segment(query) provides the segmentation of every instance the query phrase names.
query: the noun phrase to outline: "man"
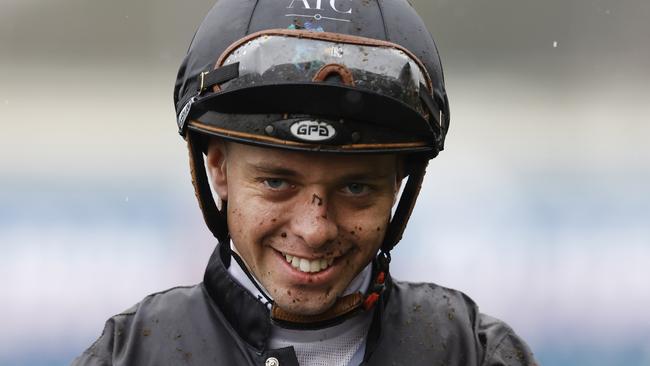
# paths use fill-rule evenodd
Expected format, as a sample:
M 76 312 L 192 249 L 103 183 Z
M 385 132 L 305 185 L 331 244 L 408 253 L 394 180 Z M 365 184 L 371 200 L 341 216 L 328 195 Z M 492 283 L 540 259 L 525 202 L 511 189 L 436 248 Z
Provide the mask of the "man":
M 475 304 L 464 294 L 432 284 L 411 284 L 393 280 L 389 274 L 390 252 L 401 236 L 418 194 L 427 162 L 442 150 L 449 123 L 449 110 L 437 48 L 422 22 L 406 0 L 350 1 L 219 0 L 200 26 L 179 71 L 174 95 L 180 133 L 188 142 L 194 187 L 207 225 L 219 242 L 201 284 L 151 295 L 132 308 L 110 319 L 98 341 L 75 360 L 75 364 L 108 365 L 216 364 L 231 365 L 531 365 L 535 362 L 525 343 L 504 323 L 479 313 Z

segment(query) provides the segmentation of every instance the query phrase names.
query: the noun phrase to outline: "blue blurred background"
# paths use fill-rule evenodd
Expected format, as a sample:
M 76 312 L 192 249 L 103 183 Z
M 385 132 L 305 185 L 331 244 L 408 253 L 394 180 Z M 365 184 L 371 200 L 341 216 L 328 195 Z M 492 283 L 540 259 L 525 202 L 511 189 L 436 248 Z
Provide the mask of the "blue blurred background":
M 650 366 L 650 147 L 650 46 L 650 3 L 645 0 L 495 0 L 491 2 L 423 0 L 413 2 L 437 40 L 445 68 L 453 119 L 446 150 L 431 163 L 423 192 L 407 232 L 394 255 L 394 276 L 403 279 L 433 282 L 465 291 L 488 313 L 505 320 L 528 341 L 543 365 Z M 53 2 L 29 0 L 0 0 L 0 286 L 0 365 L 65 365 L 98 337 L 107 318 L 138 301 L 147 294 L 176 285 L 199 282 L 214 242 L 201 219 L 190 182 L 186 149 L 176 130 L 171 97 L 176 71 L 192 34 L 213 1 L 127 0 L 102 1 L 64 0 Z

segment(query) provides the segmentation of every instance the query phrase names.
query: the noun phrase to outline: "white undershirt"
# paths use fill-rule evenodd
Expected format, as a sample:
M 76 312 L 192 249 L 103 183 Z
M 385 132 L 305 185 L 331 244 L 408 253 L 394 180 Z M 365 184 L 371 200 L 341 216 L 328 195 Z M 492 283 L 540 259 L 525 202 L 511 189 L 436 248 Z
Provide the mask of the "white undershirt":
M 362 362 L 365 351 L 366 338 L 372 318 L 372 312 L 365 312 L 347 320 L 341 324 L 317 330 L 292 330 L 273 325 L 268 346 L 272 349 L 293 346 L 300 366 L 358 365 Z M 270 309 L 271 305 L 252 282 L 239 265 L 237 261 L 232 260 L 228 271 L 235 280 L 263 303 Z M 371 264 L 368 264 L 352 281 L 344 292 L 343 296 L 359 291 L 365 293 L 371 281 Z M 231 242 L 231 250 L 235 249 Z M 257 282 L 260 288 L 264 288 Z

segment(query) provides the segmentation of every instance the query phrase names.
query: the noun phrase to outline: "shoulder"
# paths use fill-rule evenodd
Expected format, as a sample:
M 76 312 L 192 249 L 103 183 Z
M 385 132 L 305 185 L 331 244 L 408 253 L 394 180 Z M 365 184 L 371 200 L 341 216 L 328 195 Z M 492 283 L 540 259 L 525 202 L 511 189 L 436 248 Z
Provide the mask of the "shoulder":
M 440 349 L 445 353 L 452 350 L 461 355 L 457 364 L 472 364 L 488 366 L 495 365 L 537 365 L 527 345 L 505 322 L 480 312 L 477 304 L 463 292 L 431 283 L 417 283 L 401 281 L 394 281 L 388 307 L 390 328 L 396 329 L 400 333 L 416 335 L 426 344 L 440 343 Z M 452 361 L 456 357 L 447 355 L 442 358 Z
M 483 364 L 487 366 L 498 365 L 538 365 L 531 350 L 524 340 L 516 334 L 514 330 L 506 323 L 498 319 L 485 314 L 480 314 L 477 330 L 478 337 L 482 344 L 485 350 L 485 360 Z
M 146 342 L 148 338 L 156 338 L 163 333 L 167 333 L 175 328 L 168 325 L 178 323 L 179 313 L 185 312 L 190 309 L 204 311 L 209 304 L 205 301 L 206 295 L 202 284 L 190 286 L 181 286 L 148 295 L 143 300 L 126 310 L 112 317 L 106 321 L 102 334 L 92 345 L 73 361 L 72 365 L 112 365 L 116 359 L 126 355 L 127 345 Z
M 422 282 L 418 283 L 394 280 L 392 289 L 390 302 L 396 302 L 400 311 L 416 312 L 420 312 L 435 316 L 437 320 L 460 321 L 468 326 L 476 322 L 479 313 L 477 304 L 468 296 L 460 291 L 438 285 L 434 283 L 426 283 Z

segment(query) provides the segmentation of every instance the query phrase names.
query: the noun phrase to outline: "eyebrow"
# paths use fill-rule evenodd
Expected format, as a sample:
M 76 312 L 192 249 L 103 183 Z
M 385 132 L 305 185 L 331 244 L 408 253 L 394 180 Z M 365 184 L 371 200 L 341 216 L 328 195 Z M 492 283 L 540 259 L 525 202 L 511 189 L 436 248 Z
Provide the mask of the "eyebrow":
M 250 164 L 253 169 L 261 173 L 266 174 L 284 176 L 291 177 L 295 177 L 301 175 L 296 171 L 288 168 L 277 166 L 270 164 L 256 164 L 252 163 L 254 164 Z
M 250 163 L 251 168 L 260 173 L 285 177 L 298 177 L 302 175 L 298 171 L 288 168 L 274 165 L 271 163 L 260 163 L 262 164 Z M 380 172 L 371 169 L 361 172 L 354 172 L 340 176 L 337 180 L 344 181 L 358 181 L 375 180 L 387 178 L 391 176 L 391 173 L 387 172 Z
M 341 176 L 339 180 L 346 181 L 355 181 L 376 180 L 383 179 L 388 177 L 392 174 L 388 173 L 383 173 L 372 171 L 366 171 L 368 172 L 357 173 L 353 173 Z

